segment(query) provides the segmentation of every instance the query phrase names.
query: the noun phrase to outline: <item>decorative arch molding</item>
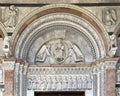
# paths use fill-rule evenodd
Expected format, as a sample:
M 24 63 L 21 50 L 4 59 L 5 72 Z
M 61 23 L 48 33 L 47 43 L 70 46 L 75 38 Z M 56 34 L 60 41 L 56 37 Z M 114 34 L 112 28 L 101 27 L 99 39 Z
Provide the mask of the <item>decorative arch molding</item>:
M 115 29 L 114 34 L 118 37 L 120 34 L 120 22 Z
M 6 35 L 7 37 L 7 33 L 2 23 L 0 21 L 0 34 L 2 37 L 3 39 Z
M 70 30 L 72 30 L 75 28 L 77 33 L 77 30 L 81 32 L 80 33 L 84 35 L 85 38 L 84 39 L 87 43 L 87 41 L 91 42 L 87 45 L 90 46 L 92 52 L 91 55 L 93 52 L 93 58 L 92 56 L 93 61 L 103 58 L 107 55 L 108 55 L 109 43 L 109 37 L 103 26 L 101 24 L 93 15 L 84 9 L 72 5 L 62 4 L 55 4 L 53 5 L 49 5 L 36 10 L 27 16 L 19 25 L 16 29 L 13 35 L 12 46 L 12 51 L 16 58 L 22 59 L 26 60 L 27 55 L 31 55 L 30 56 L 32 55 L 28 53 L 27 52 L 28 49 L 31 53 L 33 51 L 31 49 L 34 48 L 37 44 L 38 43 L 34 41 L 37 41 L 40 36 L 44 33 L 46 32 L 42 31 L 48 28 L 50 31 L 50 27 L 54 27 L 52 25 L 56 26 L 57 28 L 57 24 L 63 26 L 67 28 L 69 24 L 69 27 L 74 28 Z M 41 46 L 47 42 L 51 38 L 49 37 L 48 37 L 44 39 L 45 40 L 41 43 L 40 47 Z M 51 17 L 52 15 L 54 19 L 55 17 L 55 21 L 50 19 Z M 27 38 L 22 38 L 23 36 L 24 35 L 28 36 Z M 23 42 L 22 44 L 21 40 L 25 40 L 24 44 Z M 48 20 L 46 24 L 45 20 L 46 19 Z M 51 20 L 50 23 L 48 23 L 49 19 Z M 31 45 L 35 43 L 36 45 L 33 46 Z M 66 18 L 67 16 L 67 15 L 71 18 Z M 32 46 L 32 48 L 30 49 L 30 46 Z M 29 62 L 32 63 L 33 63 L 33 61 Z M 76 22 L 73 22 L 74 20 Z M 34 26 L 33 27 L 33 28 L 30 27 Z M 54 36 L 53 36 L 54 38 L 56 37 Z M 96 39 L 100 38 L 99 39 L 99 40 Z M 59 14 L 60 16 L 57 15 Z M 83 25 L 81 24 L 84 23 Z M 36 49 L 37 50 L 40 48 Z M 88 29 L 87 27 L 88 25 Z M 20 49 L 20 53 L 19 51 Z M 45 17 L 46 15 L 46 18 Z M 70 20 L 67 20 L 68 19 Z M 72 20 L 73 18 L 73 21 Z M 80 23 L 81 22 L 83 23 Z M 28 35 L 29 33 L 29 36 Z M 34 56 L 35 58 L 35 55 Z M 94 56 L 95 55 L 97 56 Z

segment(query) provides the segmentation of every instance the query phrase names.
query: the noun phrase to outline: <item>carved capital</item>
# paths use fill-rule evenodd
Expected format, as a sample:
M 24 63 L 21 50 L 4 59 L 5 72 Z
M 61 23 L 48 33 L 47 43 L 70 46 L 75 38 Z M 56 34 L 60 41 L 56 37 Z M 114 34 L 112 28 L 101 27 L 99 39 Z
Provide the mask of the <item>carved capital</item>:
M 15 61 L 3 61 L 4 69 L 7 70 L 14 70 Z

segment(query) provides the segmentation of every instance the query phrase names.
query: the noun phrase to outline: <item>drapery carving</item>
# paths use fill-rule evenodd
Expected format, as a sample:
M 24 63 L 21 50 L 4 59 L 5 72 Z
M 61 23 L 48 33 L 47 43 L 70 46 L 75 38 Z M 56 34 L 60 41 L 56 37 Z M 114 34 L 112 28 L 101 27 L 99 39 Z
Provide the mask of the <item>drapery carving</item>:
M 44 76 L 42 75 L 38 77 L 34 76 L 32 77 L 28 77 L 27 83 L 28 85 L 28 90 L 90 90 L 92 87 L 92 82 L 93 80 L 92 75 L 71 75 L 73 76 L 69 75 L 48 75 Z
M 62 64 L 60 63 L 67 64 L 74 64 L 79 62 L 83 62 L 84 61 L 84 57 L 82 53 L 78 47 L 78 46 L 69 41 L 61 39 L 55 39 L 57 40 L 53 40 L 48 42 L 41 47 L 36 57 L 36 63 L 45 63 L 52 64 L 57 63 Z

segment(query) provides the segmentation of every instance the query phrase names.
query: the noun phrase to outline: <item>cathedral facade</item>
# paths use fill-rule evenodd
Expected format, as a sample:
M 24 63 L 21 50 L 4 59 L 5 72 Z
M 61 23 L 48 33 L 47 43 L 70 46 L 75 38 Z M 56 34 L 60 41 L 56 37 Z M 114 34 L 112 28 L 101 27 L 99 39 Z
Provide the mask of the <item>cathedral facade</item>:
M 106 2 L 103 0 L 93 0 L 88 3 L 87 1 L 74 0 L 67 1 L 69 0 L 55 2 L 55 0 L 51 0 L 51 2 L 46 0 L 25 2 L 21 1 L 13 1 L 13 2 L 1 0 L 0 9 L 0 73 L 0 96 L 120 96 L 120 69 L 119 65 L 120 49 L 120 11 L 119 2 Z

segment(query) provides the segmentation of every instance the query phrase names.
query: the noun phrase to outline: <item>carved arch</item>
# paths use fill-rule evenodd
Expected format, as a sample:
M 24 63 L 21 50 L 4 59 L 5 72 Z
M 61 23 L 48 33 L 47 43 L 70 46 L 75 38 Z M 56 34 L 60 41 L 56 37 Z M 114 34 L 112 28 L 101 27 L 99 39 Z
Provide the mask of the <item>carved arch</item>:
M 120 34 L 120 22 L 115 29 L 114 34 L 118 37 Z
M 104 44 L 101 46 L 103 46 L 104 54 L 104 58 L 107 54 L 108 55 L 109 44 L 110 40 L 109 42 L 109 37 L 103 26 L 101 24 L 96 18 L 96 17 L 91 14 L 91 13 L 86 10 L 79 7 L 73 6 L 75 5 L 59 4 L 54 4 L 56 5 L 52 4 L 54 5 L 49 5 L 36 10 L 37 11 L 35 11 L 28 15 L 30 16 L 26 17 L 25 17 L 23 21 L 21 21 L 21 22 L 18 27 L 18 29 L 17 27 L 13 35 L 12 46 L 12 51 L 14 55 L 15 53 L 15 49 L 17 45 L 19 39 L 22 35 L 22 34 L 27 28 L 28 27 L 33 24 L 35 20 L 39 20 L 37 19 L 44 17 L 42 16 L 46 16 L 50 14 L 61 13 L 65 13 L 73 15 L 80 17 L 80 18 L 85 20 L 89 24 L 93 27 L 94 30 L 96 30 L 96 33 L 100 39 L 102 43 L 100 44 Z M 86 34 L 89 35 L 91 34 Z M 92 41 L 94 41 L 93 39 Z M 95 46 L 97 46 L 96 44 Z M 32 38 L 31 39 L 32 41 Z

